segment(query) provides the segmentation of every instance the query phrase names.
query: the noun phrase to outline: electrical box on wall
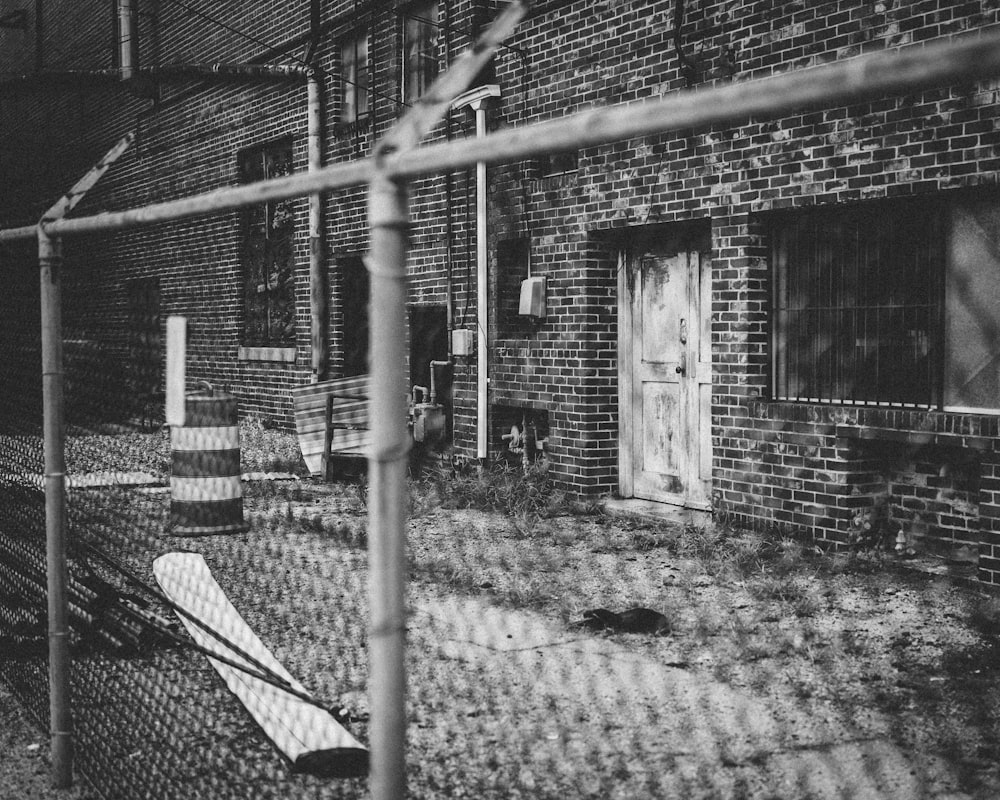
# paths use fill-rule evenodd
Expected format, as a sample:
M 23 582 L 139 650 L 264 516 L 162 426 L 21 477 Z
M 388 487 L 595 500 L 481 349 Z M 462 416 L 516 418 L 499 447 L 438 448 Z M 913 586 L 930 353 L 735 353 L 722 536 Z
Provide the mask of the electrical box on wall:
M 452 332 L 452 355 L 457 356 L 468 356 L 473 354 L 474 350 L 474 331 L 467 329 L 454 329 Z
M 529 277 L 521 283 L 519 310 L 519 315 L 541 318 L 546 317 L 546 277 Z

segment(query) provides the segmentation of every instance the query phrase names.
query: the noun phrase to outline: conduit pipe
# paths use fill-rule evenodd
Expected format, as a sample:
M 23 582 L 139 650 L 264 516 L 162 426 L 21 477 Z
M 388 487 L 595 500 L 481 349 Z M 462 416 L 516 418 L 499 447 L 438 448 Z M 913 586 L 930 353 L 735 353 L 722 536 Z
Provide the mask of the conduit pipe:
M 486 162 L 478 161 L 476 165 L 476 200 L 477 326 L 477 458 L 483 460 L 487 457 L 488 409 L 488 304 L 487 245 L 487 185 Z M 482 138 L 486 133 L 486 99 L 500 97 L 500 87 L 494 83 L 475 88 L 457 97 L 452 103 L 452 109 L 470 108 L 474 111 L 476 120 L 476 138 Z
M 328 376 L 328 306 L 327 277 L 324 263 L 323 228 L 322 220 L 323 200 L 319 191 L 309 194 L 308 206 L 310 254 L 309 265 L 312 372 L 313 383 L 325 380 Z M 320 82 L 314 70 L 307 75 L 307 105 L 308 173 L 318 173 L 322 167 L 322 95 Z
M 132 0 L 118 0 L 119 67 L 119 73 L 121 80 L 125 81 L 134 78 L 138 57 L 138 43 L 135 11 Z

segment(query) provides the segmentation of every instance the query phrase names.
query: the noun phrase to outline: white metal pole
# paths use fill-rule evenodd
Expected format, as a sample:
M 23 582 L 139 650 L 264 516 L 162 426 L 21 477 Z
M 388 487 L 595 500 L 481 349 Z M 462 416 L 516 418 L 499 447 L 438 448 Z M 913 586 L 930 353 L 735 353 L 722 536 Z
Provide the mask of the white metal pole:
M 405 794 L 405 532 L 409 500 L 406 476 L 410 439 L 406 424 L 407 386 L 405 371 L 406 312 L 406 260 L 409 217 L 406 185 L 378 173 L 369 185 L 368 210 L 371 241 L 367 264 L 371 279 L 371 322 L 369 420 L 371 427 L 371 450 L 369 454 L 369 574 L 370 599 L 369 664 L 371 773 L 370 784 L 372 800 L 401 800 Z
M 61 283 L 62 251 L 60 239 L 48 236 L 39 226 L 38 235 L 41 299 L 41 328 L 46 529 L 50 714 L 50 737 L 52 781 L 56 788 L 71 787 L 73 766 L 70 694 L 70 667 L 65 529 L 65 463 L 64 378 L 61 311 Z
M 187 317 L 173 315 L 166 318 L 166 367 L 165 390 L 165 424 L 175 427 L 183 426 L 185 422 L 186 355 L 187 333 Z
M 488 323 L 487 226 L 487 168 L 484 160 L 476 163 L 476 241 L 477 275 L 477 458 L 481 461 L 487 457 L 488 411 Z M 486 116 L 485 99 L 479 99 L 471 105 L 475 113 L 477 139 L 486 135 Z

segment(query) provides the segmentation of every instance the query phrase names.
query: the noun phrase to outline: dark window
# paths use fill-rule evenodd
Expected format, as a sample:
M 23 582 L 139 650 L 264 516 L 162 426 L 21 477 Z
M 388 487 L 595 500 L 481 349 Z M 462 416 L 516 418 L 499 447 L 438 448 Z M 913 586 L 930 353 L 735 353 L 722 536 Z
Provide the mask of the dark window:
M 775 217 L 771 238 L 774 273 L 773 327 L 774 394 L 777 399 L 934 407 L 940 403 L 941 306 L 944 254 L 945 209 L 931 202 L 886 202 L 844 207 L 823 207 Z
M 576 171 L 578 167 L 578 155 L 577 151 L 572 151 L 552 154 L 540 157 L 536 161 L 536 166 L 539 177 L 542 177 Z
M 344 369 L 343 373 L 345 377 L 368 373 L 369 325 L 369 275 L 362 258 L 357 256 L 348 256 L 337 260 L 341 282 L 341 301 L 344 323 L 343 331 Z
M 527 329 L 530 323 L 528 318 L 518 314 L 521 284 L 529 275 L 530 240 L 526 238 L 500 240 L 497 245 L 496 258 L 497 273 L 496 284 L 498 333 L 502 336 L 515 333 Z
M 437 76 L 439 70 L 438 53 L 438 2 L 423 2 L 412 5 L 405 13 L 404 46 L 404 75 L 403 98 L 405 102 L 411 102 L 423 94 Z
M 365 34 L 354 37 L 341 45 L 341 77 L 342 85 L 340 122 L 350 124 L 364 117 L 370 112 L 370 82 L 369 37 Z
M 241 212 L 242 234 L 242 260 L 244 283 L 245 343 L 252 346 L 294 345 L 295 339 L 294 248 L 294 200 L 267 202 Z M 242 184 L 291 174 L 292 169 L 292 143 L 288 139 L 241 151 L 238 156 L 239 177 Z

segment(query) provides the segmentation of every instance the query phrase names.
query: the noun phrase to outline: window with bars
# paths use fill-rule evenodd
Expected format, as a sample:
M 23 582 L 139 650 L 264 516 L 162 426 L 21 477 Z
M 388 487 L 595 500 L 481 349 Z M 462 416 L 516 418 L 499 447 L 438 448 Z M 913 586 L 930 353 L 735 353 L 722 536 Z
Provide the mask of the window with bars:
M 773 286 L 772 321 L 773 397 L 782 400 L 935 408 L 993 413 L 1000 409 L 1000 199 L 993 192 L 949 193 L 928 199 L 882 201 L 774 214 L 770 221 Z
M 438 2 L 420 2 L 409 7 L 404 14 L 405 24 L 403 46 L 405 63 L 404 68 L 403 101 L 409 103 L 421 96 L 431 84 L 439 72 L 438 52 Z
M 864 204 L 845 207 L 823 207 L 774 216 L 771 229 L 772 261 L 774 272 L 773 323 L 773 386 L 776 399 L 928 407 L 940 403 L 939 368 L 942 339 L 941 312 L 944 246 L 941 209 L 932 203 L 911 201 Z
M 340 122 L 346 124 L 354 123 L 367 116 L 370 110 L 370 82 L 369 35 L 359 34 L 341 44 L 341 103 Z
M 294 248 L 294 200 L 271 201 L 241 211 L 241 248 L 244 289 L 244 341 L 249 346 L 272 346 L 295 345 Z M 244 150 L 237 155 L 240 183 L 249 183 L 290 174 L 292 170 L 292 143 L 289 138 Z

